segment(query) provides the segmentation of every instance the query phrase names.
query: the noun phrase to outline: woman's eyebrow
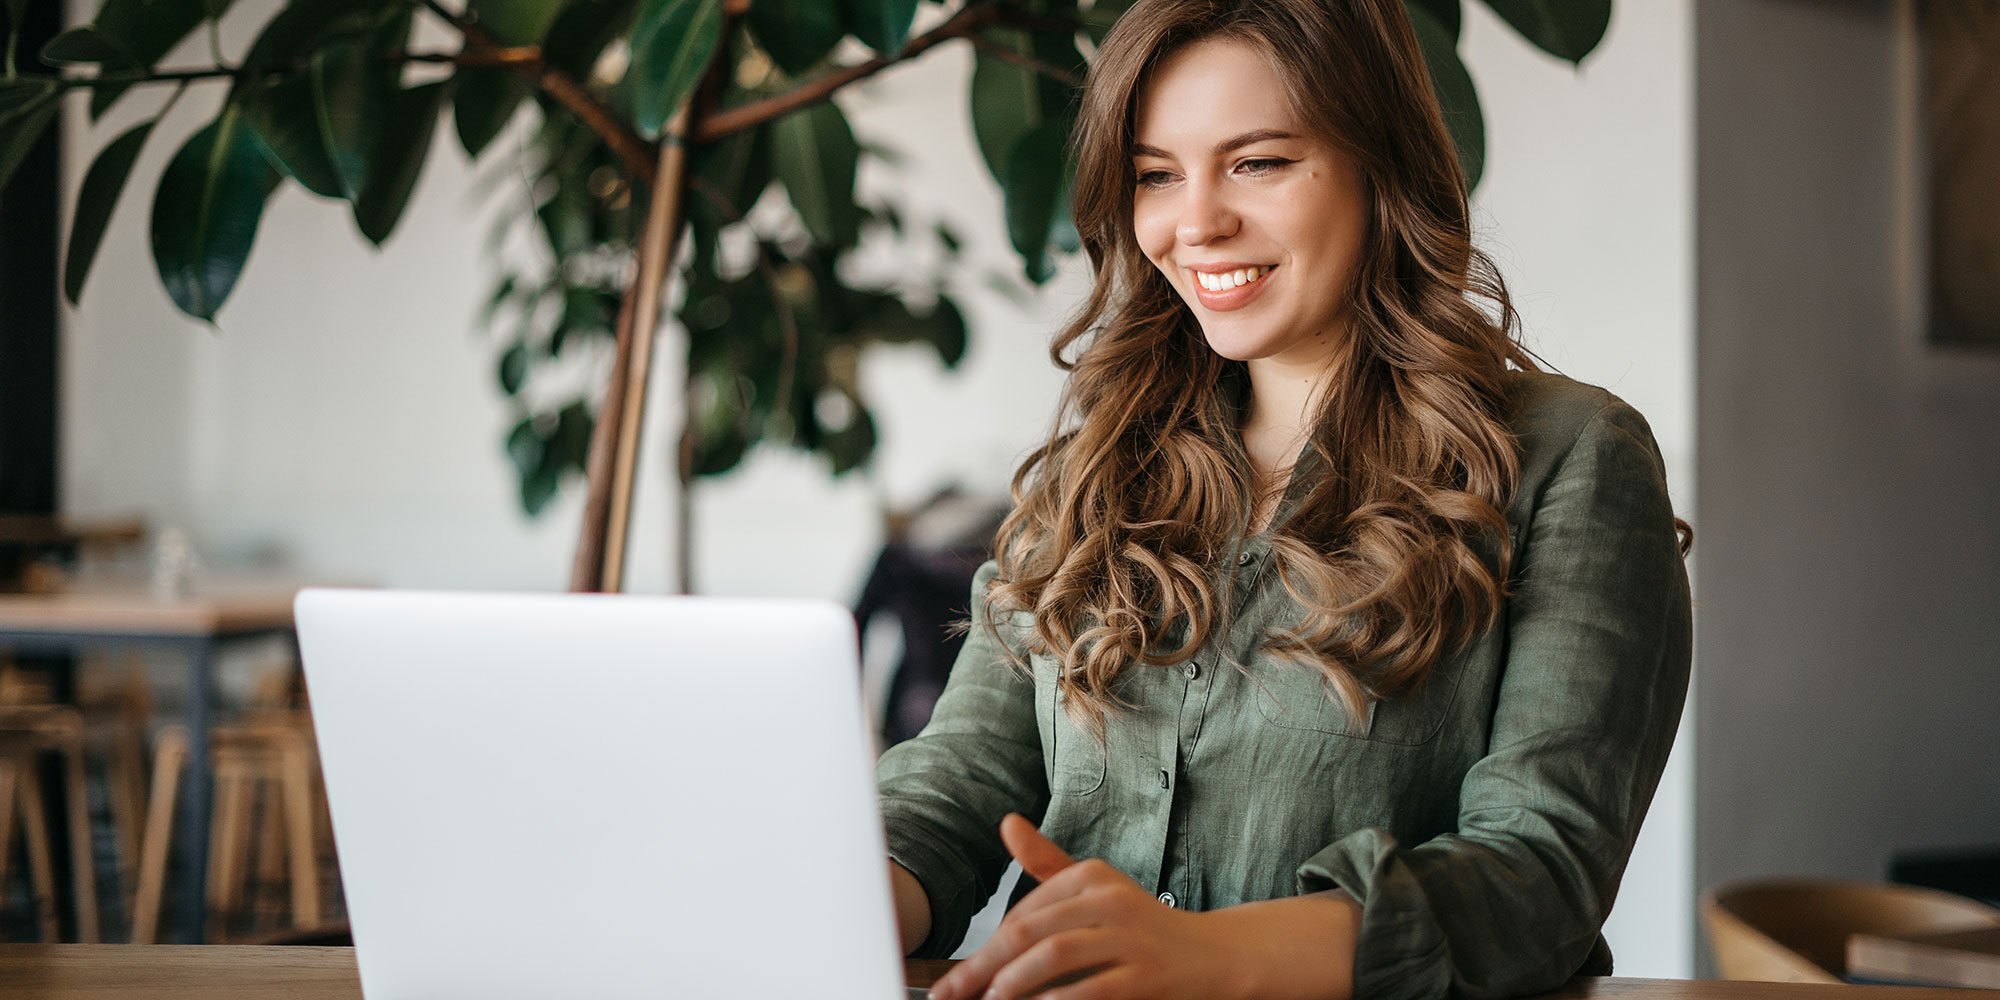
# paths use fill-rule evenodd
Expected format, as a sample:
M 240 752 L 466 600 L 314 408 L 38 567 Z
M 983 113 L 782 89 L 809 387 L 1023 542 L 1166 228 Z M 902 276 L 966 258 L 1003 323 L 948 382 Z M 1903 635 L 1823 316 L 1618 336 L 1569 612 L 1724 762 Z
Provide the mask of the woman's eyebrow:
M 1262 141 L 1273 140 L 1296 139 L 1296 135 L 1280 129 L 1265 128 L 1245 132 L 1222 140 L 1213 147 L 1213 155 L 1223 155 L 1240 148 Z M 1142 143 L 1135 143 L 1130 150 L 1133 157 L 1154 157 L 1173 160 L 1172 154 L 1157 147 Z

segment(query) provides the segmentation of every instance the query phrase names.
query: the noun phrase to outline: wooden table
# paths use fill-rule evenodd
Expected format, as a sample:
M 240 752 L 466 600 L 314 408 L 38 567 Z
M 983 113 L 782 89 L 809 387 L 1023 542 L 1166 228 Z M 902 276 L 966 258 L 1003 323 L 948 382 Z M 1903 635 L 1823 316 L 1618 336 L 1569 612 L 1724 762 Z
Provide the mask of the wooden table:
M 256 637 L 293 634 L 292 602 L 301 584 L 268 578 L 219 579 L 204 582 L 196 593 L 183 597 L 159 599 L 137 582 L 80 585 L 72 590 L 48 594 L 0 594 L 0 650 L 73 655 L 92 648 L 145 646 L 183 652 L 189 665 L 185 719 L 189 734 L 189 773 L 176 842 L 179 859 L 175 910 L 169 921 L 181 940 L 198 941 L 206 928 L 206 890 L 209 831 L 213 791 L 208 742 L 215 700 L 214 679 L 218 651 L 225 643 Z
M 352 948 L 78 945 L 0 945 L 0 997 L 34 1000 L 228 1000 L 282 996 L 294 1000 L 362 1000 Z M 1962 1000 L 2000 996 L 2000 992 L 1897 987 L 1588 978 L 1576 980 L 1547 1000 L 1801 1000 L 1833 996 L 1864 1000 Z M 914 961 L 907 964 L 907 979 L 914 986 L 929 986 L 951 963 Z

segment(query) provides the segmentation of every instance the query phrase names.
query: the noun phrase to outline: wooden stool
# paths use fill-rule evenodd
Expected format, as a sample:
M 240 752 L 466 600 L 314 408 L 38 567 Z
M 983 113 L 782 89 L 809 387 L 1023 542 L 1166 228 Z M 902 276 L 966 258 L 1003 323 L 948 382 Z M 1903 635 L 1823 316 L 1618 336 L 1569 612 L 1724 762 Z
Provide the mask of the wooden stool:
M 82 714 L 86 754 L 103 761 L 106 797 L 115 837 L 120 892 L 128 911 L 132 900 L 147 791 L 146 738 L 152 715 L 152 700 L 143 657 L 129 653 L 115 657 L 101 656 L 89 658 L 80 665 L 76 709 Z M 39 707 L 54 705 L 53 686 L 45 675 L 0 663 L 0 706 Z
M 10 854 L 14 804 L 18 803 L 29 856 L 30 876 L 45 941 L 57 942 L 54 881 L 44 797 L 39 774 L 39 754 L 54 751 L 64 756 L 65 793 L 77 910 L 78 938 L 82 943 L 97 943 L 100 935 L 83 757 L 84 727 L 81 715 L 74 709 L 58 706 L 0 706 L 0 757 L 6 773 L 0 780 L 0 878 Z
M 266 714 L 257 721 L 217 727 L 212 734 L 215 799 L 209 855 L 208 900 L 212 921 L 219 921 L 241 906 L 252 830 L 252 804 L 260 785 L 277 787 L 281 823 L 266 813 L 263 829 L 267 845 L 282 846 L 290 887 L 293 924 L 299 927 L 316 926 L 321 919 L 311 731 L 294 721 Z M 157 748 L 133 914 L 133 943 L 153 943 L 157 936 L 175 798 L 188 751 L 186 731 L 177 726 L 163 731 Z

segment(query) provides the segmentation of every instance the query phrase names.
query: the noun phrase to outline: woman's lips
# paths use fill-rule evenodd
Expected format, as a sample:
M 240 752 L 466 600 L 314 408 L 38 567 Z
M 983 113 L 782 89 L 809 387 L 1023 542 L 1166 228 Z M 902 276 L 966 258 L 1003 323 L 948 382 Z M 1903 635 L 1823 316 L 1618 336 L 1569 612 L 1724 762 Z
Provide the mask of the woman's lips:
M 1219 312 L 1231 311 L 1245 307 L 1256 298 L 1270 281 L 1278 268 L 1274 264 L 1261 278 L 1226 290 L 1211 290 L 1203 286 L 1193 270 L 1188 271 L 1189 281 L 1200 303 L 1209 310 Z

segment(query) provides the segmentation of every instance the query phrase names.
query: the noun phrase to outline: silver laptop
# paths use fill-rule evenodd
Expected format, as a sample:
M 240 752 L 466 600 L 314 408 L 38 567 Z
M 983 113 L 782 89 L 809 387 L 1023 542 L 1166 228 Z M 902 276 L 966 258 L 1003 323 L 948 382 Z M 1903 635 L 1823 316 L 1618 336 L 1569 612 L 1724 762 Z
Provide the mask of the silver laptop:
M 859 690 L 853 618 L 841 607 L 805 601 L 306 590 L 296 600 L 297 622 L 364 993 L 369 1000 L 785 997 L 896 1000 L 906 997 Z

